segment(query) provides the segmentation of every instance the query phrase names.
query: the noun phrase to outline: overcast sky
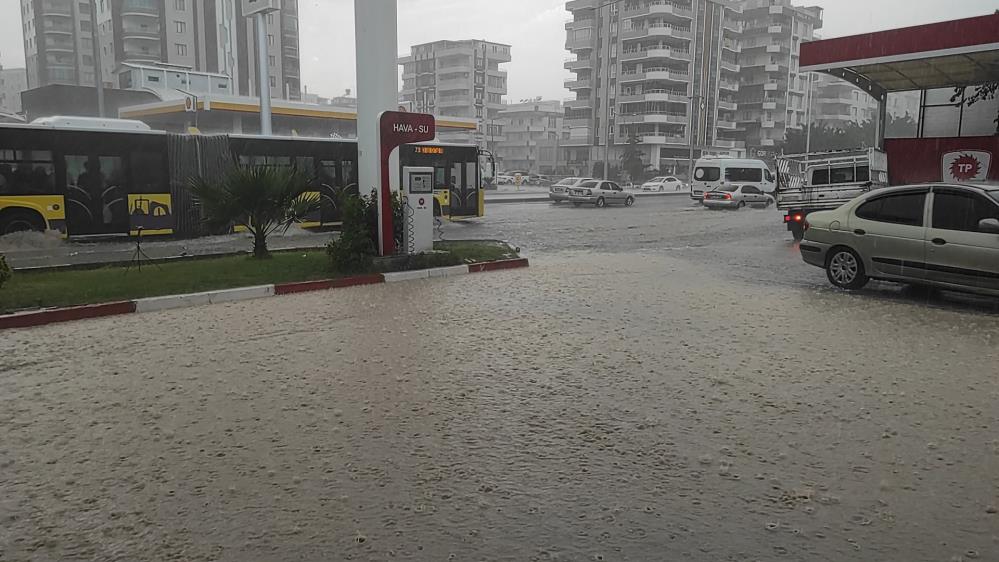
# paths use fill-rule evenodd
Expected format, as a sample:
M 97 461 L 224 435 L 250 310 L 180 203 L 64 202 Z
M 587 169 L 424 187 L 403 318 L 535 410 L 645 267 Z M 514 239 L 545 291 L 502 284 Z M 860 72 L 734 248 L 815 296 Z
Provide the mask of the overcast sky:
M 569 99 L 570 93 L 563 89 L 563 81 L 570 74 L 562 68 L 568 52 L 564 50 L 565 36 L 564 24 L 570 17 L 563 0 L 399 0 L 399 53 L 408 53 L 410 45 L 446 39 L 483 39 L 512 45 L 512 62 L 506 65 L 509 75 L 509 99 L 514 101 L 537 96 L 554 99 Z M 301 16 L 301 45 L 303 84 L 312 92 L 331 97 L 355 88 L 354 67 L 353 0 L 299 0 Z M 814 0 L 806 3 L 825 7 L 825 26 L 820 32 L 825 38 L 987 14 L 999 8 L 998 0 Z M 24 66 L 23 47 L 18 0 L 0 0 L 0 64 L 6 67 Z

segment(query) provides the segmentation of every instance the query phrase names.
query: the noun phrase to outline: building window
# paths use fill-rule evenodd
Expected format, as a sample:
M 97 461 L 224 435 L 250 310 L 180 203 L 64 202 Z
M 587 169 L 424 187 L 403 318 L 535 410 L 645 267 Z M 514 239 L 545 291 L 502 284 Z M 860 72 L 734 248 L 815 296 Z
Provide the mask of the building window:
M 267 16 L 267 22 L 269 25 L 273 25 L 274 23 L 274 14 L 272 13 L 268 13 Z
M 267 58 L 269 59 L 269 63 L 271 66 L 275 66 L 276 64 L 276 60 L 275 56 L 271 55 Z
M 92 23 L 88 20 L 83 20 L 81 21 L 80 22 L 80 27 L 81 31 L 86 32 L 91 32 L 92 30 Z
M 175 45 L 176 49 L 176 54 L 179 56 L 187 56 L 188 51 L 187 50 L 187 45 L 185 44 L 179 44 L 179 43 Z
M 182 21 L 175 21 L 176 31 L 178 34 L 182 34 L 186 33 L 186 22 Z
M 175 0 L 175 9 L 178 11 L 186 11 L 186 0 Z
M 266 37 L 268 37 L 267 41 L 269 46 L 273 46 L 274 44 L 274 35 L 269 35 Z
M 274 76 L 270 76 L 270 83 L 271 87 L 276 87 L 276 80 Z

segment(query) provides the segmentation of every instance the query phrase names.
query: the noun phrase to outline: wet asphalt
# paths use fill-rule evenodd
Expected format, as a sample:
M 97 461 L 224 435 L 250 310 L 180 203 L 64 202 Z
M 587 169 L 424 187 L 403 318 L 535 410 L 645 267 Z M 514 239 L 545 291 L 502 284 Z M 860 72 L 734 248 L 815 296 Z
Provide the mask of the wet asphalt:
M 501 238 L 520 246 L 532 260 L 531 269 L 301 295 L 5 332 L 0 346 L 0 560 L 746 560 L 999 560 L 999 370 L 999 317 L 991 301 L 914 291 L 882 283 L 852 295 L 828 288 L 822 271 L 803 264 L 774 210 L 710 212 L 670 197 L 624 209 L 563 208 L 540 204 L 494 206 L 485 220 L 445 227 L 448 238 Z

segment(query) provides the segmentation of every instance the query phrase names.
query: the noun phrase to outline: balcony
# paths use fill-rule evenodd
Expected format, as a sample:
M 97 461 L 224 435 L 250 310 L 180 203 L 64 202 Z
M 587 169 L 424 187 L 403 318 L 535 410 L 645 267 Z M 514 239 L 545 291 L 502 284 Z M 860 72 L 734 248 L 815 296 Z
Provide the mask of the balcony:
M 474 68 L 469 63 L 465 62 L 465 63 L 452 64 L 445 66 L 439 64 L 437 68 L 439 73 L 443 74 L 463 72 L 466 73 L 470 73 L 474 71 Z
M 730 101 L 724 100 L 718 100 L 718 108 L 721 110 L 731 111 L 735 111 L 739 108 L 737 102 Z
M 132 28 L 126 28 L 122 30 L 122 38 L 125 40 L 149 40 L 160 41 L 160 33 L 158 28 L 148 28 L 134 27 Z
M 571 71 L 594 68 L 594 60 L 589 57 L 579 58 L 573 57 L 566 60 L 564 68 Z
M 459 107 L 470 106 L 472 103 L 471 99 L 467 96 L 461 96 L 459 97 L 439 97 L 436 101 L 436 106 L 440 108 L 447 107 Z
M 770 101 L 765 100 L 762 104 L 762 109 L 765 110 L 776 110 L 778 105 L 775 99 Z
M 572 0 L 566 3 L 566 10 L 571 12 L 573 11 L 585 9 L 591 9 L 595 8 L 598 4 L 600 0 Z
M 438 91 L 453 89 L 467 89 L 471 87 L 471 77 L 467 78 L 459 78 L 444 80 L 437 82 L 436 87 Z
M 717 128 L 725 130 L 734 130 L 737 128 L 737 124 L 733 121 L 729 121 L 718 119 L 716 123 Z
M 770 6 L 769 9 L 769 14 L 772 15 L 782 15 L 783 13 L 783 6 Z
M 739 73 L 741 68 L 740 69 L 740 65 L 728 61 L 722 60 L 720 65 L 722 70 L 730 72 Z
M 666 0 L 651 0 L 640 5 L 624 9 L 624 15 L 626 18 L 647 16 L 670 15 L 689 19 L 693 17 L 693 12 L 689 7 L 673 2 Z
M 781 67 L 777 64 L 766 64 L 763 69 L 767 72 L 779 72 Z
M 765 91 L 778 91 L 781 85 L 777 82 L 768 82 L 763 85 L 764 92 Z
M 763 146 L 775 146 L 776 143 L 774 139 L 767 138 L 764 138 L 760 139 L 760 145 Z
M 739 83 L 735 82 L 720 81 L 719 84 L 720 89 L 732 92 L 738 92 L 740 88 Z
M 565 101 L 563 105 L 566 110 L 583 109 L 587 109 L 592 108 L 592 103 L 591 99 L 587 98 L 585 99 L 581 99 Z
M 595 41 L 595 35 L 590 37 L 582 38 L 568 38 L 565 44 L 566 50 L 574 51 L 578 50 L 593 49 Z
M 772 25 L 767 27 L 767 32 L 770 34 L 779 34 L 783 32 L 783 27 L 780 25 Z
M 766 46 L 766 53 L 779 53 L 786 48 L 783 44 L 776 43 L 774 44 L 770 44 Z
M 593 139 L 593 135 L 592 128 L 588 127 L 581 127 L 579 128 L 573 128 L 569 130 L 569 138 L 564 138 L 560 141 L 562 146 L 588 146 L 592 145 Z
M 659 24 L 645 27 L 625 29 L 622 34 L 623 39 L 655 38 L 662 37 L 674 37 L 686 39 L 690 39 L 692 35 L 689 28 L 685 28 L 670 24 Z
M 722 25 L 723 29 L 729 31 L 736 33 L 742 33 L 745 28 L 743 22 L 735 21 L 729 18 L 724 18 Z
M 573 31 L 582 29 L 595 28 L 595 19 L 590 18 L 588 19 L 572 20 L 567 22 L 565 25 L 565 29 L 568 31 Z
M 692 58 L 688 49 L 682 49 L 666 47 L 655 47 L 657 48 L 639 49 L 634 49 L 623 51 L 621 57 L 621 61 L 633 61 L 637 60 L 662 58 L 688 61 Z
M 648 90 L 639 94 L 623 94 L 617 97 L 617 101 L 621 104 L 628 103 L 651 102 L 665 102 L 686 103 L 690 100 L 685 92 L 660 89 L 655 90 Z
M 121 14 L 124 17 L 131 16 L 154 17 L 159 17 L 159 8 L 155 0 L 126 0 L 122 3 Z
M 565 88 L 571 90 L 579 90 L 588 89 L 592 88 L 593 81 L 588 79 L 586 80 L 570 80 L 565 82 Z
M 564 127 L 571 129 L 585 127 L 587 128 L 591 126 L 592 120 L 588 118 L 575 118 L 571 119 L 564 119 Z
M 657 112 L 646 112 L 646 113 L 626 115 L 624 114 L 619 114 L 617 120 L 618 124 L 671 124 L 686 125 L 688 122 L 688 115 L 681 113 Z
M 736 42 L 726 38 L 723 42 L 723 49 L 733 52 L 738 53 L 742 53 L 742 46 Z
M 63 3 L 43 2 L 41 6 L 40 14 L 47 16 L 73 17 L 72 8 L 71 3 L 67 2 Z
M 638 71 L 634 71 L 626 73 L 622 73 L 619 77 L 619 82 L 637 82 L 649 80 L 655 80 L 685 82 L 689 81 L 689 73 L 685 71 L 679 71 L 666 68 L 649 68 Z
M 772 120 L 761 120 L 760 123 L 761 128 L 766 129 L 772 129 L 776 127 L 776 122 Z
M 639 137 L 641 143 L 646 144 L 672 144 L 685 145 L 689 143 L 687 137 L 680 135 L 643 135 Z

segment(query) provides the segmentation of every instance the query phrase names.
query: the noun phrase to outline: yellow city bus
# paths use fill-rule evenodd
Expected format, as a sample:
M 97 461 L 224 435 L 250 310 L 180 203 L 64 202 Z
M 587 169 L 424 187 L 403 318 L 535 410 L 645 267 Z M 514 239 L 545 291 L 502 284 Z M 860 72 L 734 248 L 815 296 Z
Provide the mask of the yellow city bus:
M 233 135 L 181 135 L 149 130 L 145 125 L 133 121 L 72 118 L 61 124 L 52 121 L 45 125 L 0 124 L 0 235 L 23 230 L 58 230 L 66 236 L 162 235 L 195 236 L 206 234 L 200 212 L 187 189 L 191 176 L 220 174 L 230 162 L 258 165 L 295 166 L 309 174 L 324 205 L 301 226 L 318 227 L 339 225 L 338 200 L 343 193 L 357 190 L 357 143 L 351 140 Z M 400 166 L 433 166 L 437 172 L 435 199 L 439 215 L 452 220 L 484 216 L 483 183 L 491 181 L 492 165 L 480 166 L 480 152 L 476 146 L 428 143 L 400 148 Z

